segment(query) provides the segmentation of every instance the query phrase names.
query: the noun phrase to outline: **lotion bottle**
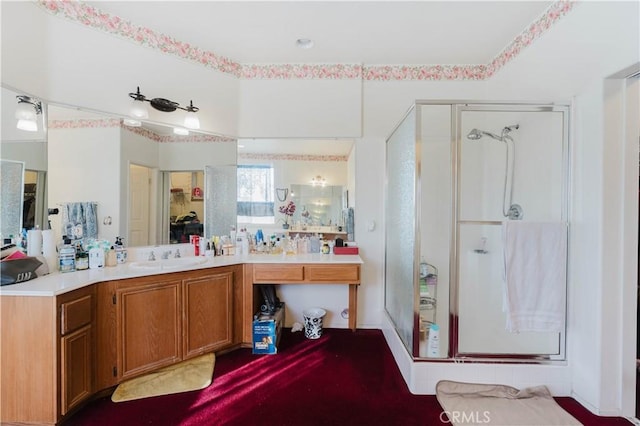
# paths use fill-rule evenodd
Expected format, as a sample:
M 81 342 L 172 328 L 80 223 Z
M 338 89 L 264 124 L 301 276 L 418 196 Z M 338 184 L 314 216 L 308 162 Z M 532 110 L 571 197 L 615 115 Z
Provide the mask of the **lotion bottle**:
M 427 348 L 427 357 L 433 358 L 437 358 L 440 356 L 439 351 L 439 326 L 433 322 L 430 327 Z

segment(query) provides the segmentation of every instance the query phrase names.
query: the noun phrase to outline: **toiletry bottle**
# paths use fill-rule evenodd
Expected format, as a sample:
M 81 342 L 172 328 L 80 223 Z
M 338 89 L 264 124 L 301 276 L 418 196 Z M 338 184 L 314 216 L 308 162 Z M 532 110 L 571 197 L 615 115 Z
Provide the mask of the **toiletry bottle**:
M 102 247 L 92 247 L 89 251 L 89 269 L 95 269 L 104 267 L 105 258 L 104 251 Z
M 72 272 L 76 270 L 75 261 L 76 256 L 75 249 L 71 244 L 71 240 L 69 238 L 65 238 L 62 246 L 60 246 L 59 253 L 59 270 L 64 273 L 68 272 Z
M 116 237 L 115 249 L 116 251 L 116 260 L 118 264 L 122 264 L 126 263 L 127 257 L 127 251 L 122 241 L 121 237 Z
M 439 357 L 439 326 L 434 323 L 430 325 L 428 340 L 427 349 L 427 357 L 435 358 Z
M 117 265 L 117 258 L 115 248 L 114 246 L 110 246 L 112 247 L 106 251 L 106 260 L 105 262 L 107 267 L 112 267 Z

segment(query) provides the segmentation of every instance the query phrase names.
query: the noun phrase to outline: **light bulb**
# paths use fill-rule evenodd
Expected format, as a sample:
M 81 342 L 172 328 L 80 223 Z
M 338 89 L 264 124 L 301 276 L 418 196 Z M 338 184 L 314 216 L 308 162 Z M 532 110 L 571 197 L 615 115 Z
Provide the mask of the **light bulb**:
M 200 124 L 199 119 L 196 114 L 196 113 L 191 111 L 186 114 L 184 122 L 184 126 L 187 128 L 192 129 L 198 129 L 200 128 Z
M 130 111 L 130 115 L 133 117 L 141 119 L 146 119 L 150 116 L 149 115 L 148 109 L 144 101 L 138 101 L 134 99 L 132 102 Z
M 19 119 L 16 126 L 18 129 L 31 132 L 36 132 L 38 129 L 37 122 L 34 120 L 23 119 Z
M 19 102 L 17 106 L 15 115 L 16 119 L 21 120 L 29 120 L 34 121 L 36 117 L 36 113 L 33 105 L 29 103 L 23 102 Z

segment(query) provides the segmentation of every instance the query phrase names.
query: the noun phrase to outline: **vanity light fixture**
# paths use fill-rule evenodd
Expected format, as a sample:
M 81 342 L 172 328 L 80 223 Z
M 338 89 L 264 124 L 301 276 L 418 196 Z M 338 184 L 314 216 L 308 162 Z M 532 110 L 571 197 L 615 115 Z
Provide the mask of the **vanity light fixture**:
M 319 175 L 311 179 L 311 185 L 314 186 L 318 186 L 325 187 L 326 185 L 326 179 Z
M 36 99 L 23 95 L 17 95 L 18 104 L 16 108 L 15 116 L 17 120 L 16 128 L 27 131 L 33 132 L 38 131 L 37 116 L 42 113 L 42 103 Z
M 200 125 L 198 117 L 195 113 L 199 111 L 198 107 L 194 106 L 192 100 L 185 108 L 178 103 L 164 98 L 155 98 L 149 99 L 141 93 L 138 86 L 136 93 L 129 93 L 129 97 L 133 99 L 130 115 L 135 118 L 142 119 L 148 118 L 148 111 L 145 102 L 149 102 L 154 109 L 165 112 L 172 112 L 179 109 L 187 112 L 184 122 L 184 127 L 192 129 L 199 129 Z

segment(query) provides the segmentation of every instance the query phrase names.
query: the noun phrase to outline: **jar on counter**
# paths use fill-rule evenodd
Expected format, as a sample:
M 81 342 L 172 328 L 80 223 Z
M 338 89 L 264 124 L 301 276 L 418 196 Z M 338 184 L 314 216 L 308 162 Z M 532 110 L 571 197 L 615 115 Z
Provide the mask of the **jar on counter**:
M 322 254 L 329 254 L 330 252 L 330 248 L 328 244 L 329 243 L 324 243 L 321 250 Z
M 83 250 L 79 250 L 77 253 L 76 258 L 76 270 L 84 270 L 89 269 L 89 257 L 88 252 L 87 252 Z

